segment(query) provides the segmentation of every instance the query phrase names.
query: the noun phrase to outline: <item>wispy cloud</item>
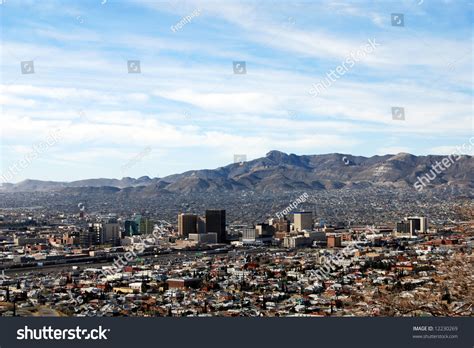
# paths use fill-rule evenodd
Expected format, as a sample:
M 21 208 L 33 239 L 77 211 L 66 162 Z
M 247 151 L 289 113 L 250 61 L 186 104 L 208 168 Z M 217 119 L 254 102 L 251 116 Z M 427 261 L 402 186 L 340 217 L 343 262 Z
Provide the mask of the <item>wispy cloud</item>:
M 119 165 L 148 145 L 154 150 L 150 159 L 154 172 L 164 175 L 189 169 L 224 165 L 232 161 L 233 153 L 245 153 L 250 158 L 258 157 L 273 149 L 299 153 L 341 152 L 368 155 L 402 151 L 422 154 L 449 149 L 472 133 L 472 53 L 469 18 L 462 14 L 472 10 L 471 5 L 454 2 L 447 5 L 437 2 L 421 7 L 416 1 L 406 0 L 395 5 L 367 2 L 349 3 L 340 1 L 280 3 L 264 1 L 234 1 L 222 2 L 180 1 L 158 2 L 140 0 L 103 5 L 93 0 L 68 6 L 56 1 L 31 1 L 9 2 L 4 6 L 0 96 L 2 108 L 2 165 L 7 166 L 19 158 L 30 143 L 47 135 L 51 129 L 61 128 L 65 136 L 46 157 L 34 162 L 22 177 L 67 179 L 94 176 L 120 176 Z M 381 44 L 316 98 L 307 93 L 311 86 L 336 67 L 370 38 Z M 169 27 L 197 8 L 201 11 L 184 29 L 173 33 Z M 397 29 L 390 25 L 390 12 L 405 12 L 407 26 Z M 129 59 L 141 60 L 141 74 L 129 74 L 126 67 Z M 21 74 L 20 61 L 34 60 L 35 74 Z M 392 120 L 392 106 L 405 107 L 405 121 Z M 233 74 L 232 61 L 247 62 L 247 74 Z M 130 174 L 139 176 L 146 167 L 137 165 Z

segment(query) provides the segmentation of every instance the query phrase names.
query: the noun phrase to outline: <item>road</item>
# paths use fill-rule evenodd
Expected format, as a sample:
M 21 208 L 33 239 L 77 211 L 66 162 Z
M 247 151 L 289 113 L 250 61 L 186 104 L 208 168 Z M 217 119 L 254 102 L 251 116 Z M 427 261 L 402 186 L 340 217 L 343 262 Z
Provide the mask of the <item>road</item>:
M 5 269 L 5 275 L 12 276 L 23 275 L 27 273 L 50 273 L 62 271 L 68 271 L 72 269 L 72 266 L 77 266 L 83 268 L 96 268 L 113 264 L 113 261 L 103 260 L 105 261 L 93 262 L 80 262 L 64 264 L 40 266 L 14 269 Z M 199 250 L 195 250 L 191 251 L 187 250 L 174 250 L 166 254 L 157 254 L 142 256 L 139 258 L 149 261 L 153 264 L 164 264 L 169 262 L 188 261 L 193 258 L 200 257 L 210 256 L 218 254 L 226 254 L 229 250 L 219 250 L 209 250 L 205 251 Z M 259 248 L 243 249 L 238 249 L 238 253 L 254 254 L 265 250 L 269 251 L 270 250 L 259 246 Z M 125 253 L 116 253 L 114 260 Z
M 96 262 L 86 262 L 77 260 L 78 262 L 63 264 L 29 267 L 13 269 L 6 269 L 4 274 L 10 276 L 21 275 L 27 273 L 49 273 L 64 270 L 71 270 L 72 266 L 78 266 L 82 268 L 91 268 L 100 267 L 113 264 L 113 261 L 107 260 Z M 152 260 L 154 264 L 162 264 L 171 261 L 179 261 L 179 259 L 188 259 L 200 255 L 207 256 L 203 251 L 189 251 L 185 250 L 179 251 L 176 250 L 166 254 L 157 254 L 142 256 L 138 257 L 141 259 L 148 260 Z M 123 253 L 115 253 L 115 257 L 114 260 L 125 254 Z M 222 251 L 223 254 L 228 251 Z

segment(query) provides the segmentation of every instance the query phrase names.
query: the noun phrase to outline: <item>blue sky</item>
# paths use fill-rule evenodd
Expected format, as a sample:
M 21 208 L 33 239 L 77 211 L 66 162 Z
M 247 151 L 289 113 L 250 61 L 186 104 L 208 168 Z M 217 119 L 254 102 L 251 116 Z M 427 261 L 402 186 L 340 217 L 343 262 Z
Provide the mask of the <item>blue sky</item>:
M 1 6 L 1 159 L 3 181 L 17 182 L 27 178 L 66 181 L 95 177 L 162 176 L 193 169 L 214 168 L 232 163 L 235 154 L 246 154 L 248 160 L 262 156 L 273 149 L 298 154 L 347 153 L 366 156 L 403 152 L 418 154 L 447 154 L 466 143 L 473 134 L 472 103 L 472 1 L 423 0 L 371 1 L 167 1 L 137 0 L 37 1 L 3 0 Z M 363 52 L 352 66 L 336 76 L 315 95 L 310 90 L 357 51 Z M 247 74 L 233 74 L 233 61 L 246 61 Z M 140 60 L 141 73 L 128 73 L 127 60 Z M 21 61 L 34 61 L 34 74 L 22 74 Z M 392 120 L 392 107 L 404 107 L 405 120 Z M 39 150 L 34 145 L 48 140 L 53 132 L 60 132 L 60 138 Z M 392 26 L 391 13 L 404 14 L 404 27 Z M 33 151 L 38 151 L 32 160 L 18 164 Z M 362 51 L 369 41 L 377 44 L 371 51 Z

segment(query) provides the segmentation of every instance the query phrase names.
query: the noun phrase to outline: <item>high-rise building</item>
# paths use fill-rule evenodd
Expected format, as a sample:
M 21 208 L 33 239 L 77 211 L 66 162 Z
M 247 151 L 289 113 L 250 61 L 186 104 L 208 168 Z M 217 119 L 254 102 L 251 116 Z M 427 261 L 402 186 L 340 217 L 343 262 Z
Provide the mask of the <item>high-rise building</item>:
M 148 218 L 145 218 L 141 217 L 139 227 L 139 234 L 152 234 L 153 232 L 154 226 L 154 222 Z
M 200 234 L 205 234 L 206 232 L 206 223 L 205 218 L 199 216 L 197 219 L 197 233 Z
M 179 215 L 178 213 L 178 233 L 179 235 L 187 238 L 190 234 L 196 234 L 197 232 L 197 215 L 195 214 L 180 213 Z
M 428 228 L 427 223 L 427 218 L 425 217 L 420 217 L 414 216 L 416 217 L 408 217 L 404 220 L 407 220 L 410 224 L 410 232 L 411 234 L 422 233 L 426 233 Z
M 254 228 L 247 228 L 242 230 L 242 241 L 255 241 L 255 240 L 257 236 L 256 229 Z
M 81 247 L 87 248 L 93 246 L 102 244 L 100 242 L 100 230 L 99 228 L 95 228 L 94 229 L 93 224 L 89 224 L 88 228 L 86 228 L 80 231 L 80 243 Z
M 255 226 L 256 235 L 259 237 L 264 237 L 273 236 L 275 229 L 274 227 L 268 224 L 264 223 L 260 223 Z
M 211 233 L 213 232 L 217 234 L 217 239 L 218 243 L 226 243 L 226 210 L 206 210 L 206 233 Z
M 300 232 L 304 230 L 312 230 L 312 212 L 295 212 L 294 215 L 294 225 L 296 232 Z
M 115 220 L 110 220 L 101 224 L 102 226 L 101 244 L 110 244 L 114 246 L 120 245 L 120 238 L 121 238 L 119 225 L 117 221 Z
M 124 234 L 125 236 L 129 236 L 138 235 L 139 233 L 139 225 L 133 220 L 126 220 L 124 224 L 125 231 Z
M 136 225 L 137 225 L 138 233 L 139 234 L 141 234 L 140 229 L 142 216 L 139 214 L 134 214 L 132 218 Z
M 396 228 L 398 233 L 408 234 L 415 235 L 418 233 L 426 233 L 428 228 L 428 224 L 427 219 L 426 217 L 405 217 L 404 221 L 397 223 Z
M 409 234 L 410 232 L 410 223 L 409 223 L 405 221 L 401 221 L 396 224 L 396 227 L 397 233 L 404 234 Z
M 113 219 L 109 220 L 104 222 L 94 223 L 90 223 L 87 230 L 82 231 L 80 237 L 80 242 L 83 247 L 87 247 L 95 245 L 101 245 L 108 244 L 114 246 L 120 245 L 120 238 L 121 238 L 119 225 L 117 221 Z

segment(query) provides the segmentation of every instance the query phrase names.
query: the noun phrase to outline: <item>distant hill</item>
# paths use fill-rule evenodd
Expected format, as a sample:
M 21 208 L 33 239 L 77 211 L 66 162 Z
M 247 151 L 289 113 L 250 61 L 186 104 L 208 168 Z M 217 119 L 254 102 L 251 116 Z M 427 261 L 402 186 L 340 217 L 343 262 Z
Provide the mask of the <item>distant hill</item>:
M 300 156 L 272 150 L 264 157 L 241 163 L 235 163 L 215 169 L 194 170 L 161 178 L 150 178 L 146 176 L 136 179 L 127 177 L 120 179 L 92 179 L 69 182 L 60 182 L 28 180 L 15 184 L 5 184 L 0 187 L 0 192 L 23 192 L 68 190 L 86 188 L 115 188 L 119 194 L 141 193 L 145 196 L 178 192 L 183 193 L 234 190 L 280 191 L 297 190 L 318 190 L 348 188 L 361 188 L 373 186 L 381 186 L 397 188 L 405 188 L 413 185 L 419 176 L 429 173 L 436 161 L 441 162 L 446 156 L 431 155 L 425 156 L 416 156 L 405 153 L 390 155 L 366 157 L 344 154 L 304 155 Z M 464 155 L 447 169 L 443 171 L 430 183 L 430 187 L 439 187 L 447 185 L 460 186 L 466 188 L 474 188 L 474 161 L 472 156 Z

